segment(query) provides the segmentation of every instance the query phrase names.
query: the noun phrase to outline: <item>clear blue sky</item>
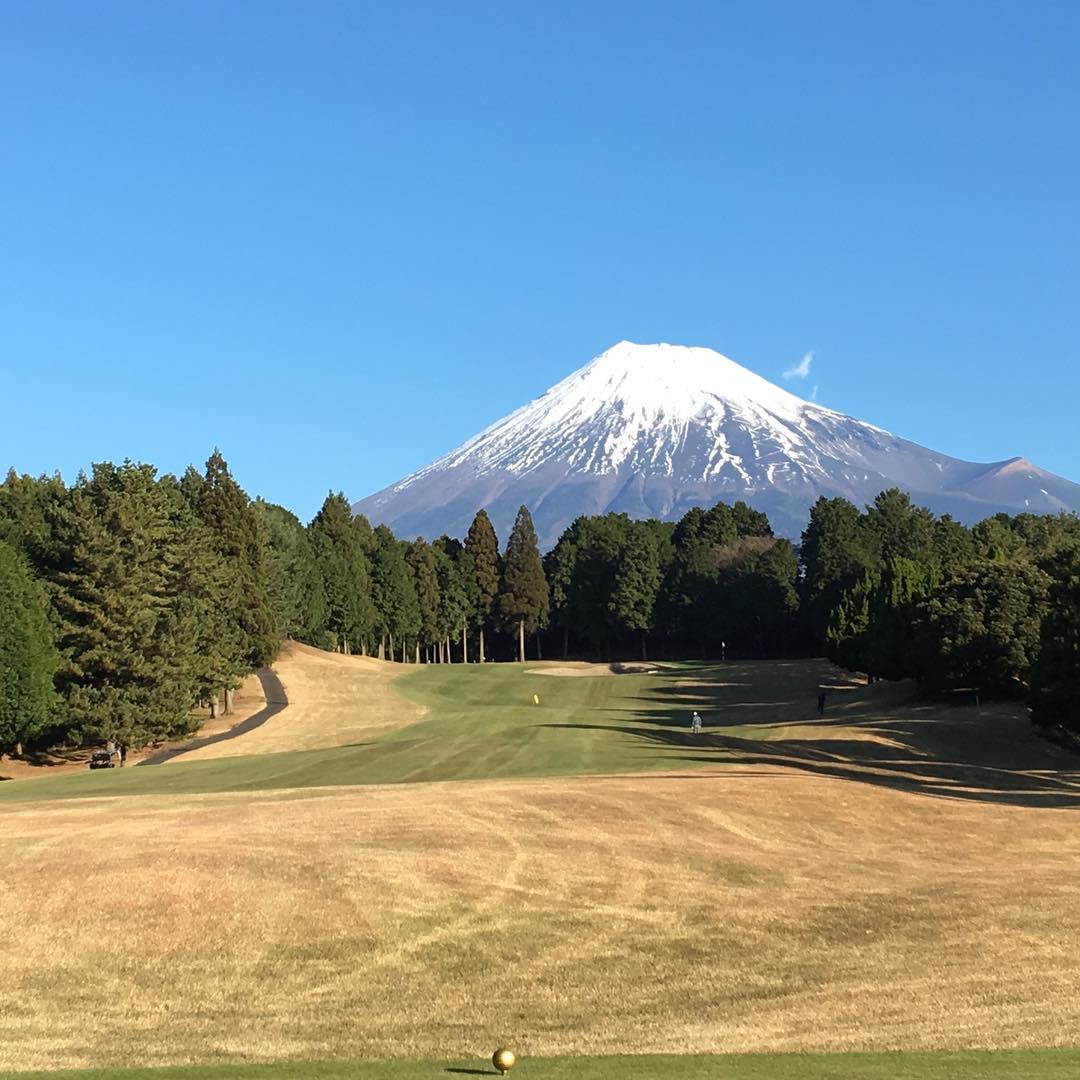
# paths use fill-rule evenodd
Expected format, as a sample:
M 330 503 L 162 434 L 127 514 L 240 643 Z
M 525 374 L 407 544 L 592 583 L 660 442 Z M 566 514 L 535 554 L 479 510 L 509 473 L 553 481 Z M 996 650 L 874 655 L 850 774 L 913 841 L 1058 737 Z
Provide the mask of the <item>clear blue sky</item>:
M 1080 482 L 1078 326 L 1080 307 L 1080 4 L 1068 2 L 610 3 L 109 2 L 0 0 L 0 466 L 73 475 L 94 460 L 135 458 L 175 472 L 220 446 L 244 487 L 310 518 L 330 488 L 358 499 L 425 464 L 623 338 L 711 346 L 775 381 L 812 349 L 811 376 L 788 387 L 936 449 L 979 461 L 1021 455 Z

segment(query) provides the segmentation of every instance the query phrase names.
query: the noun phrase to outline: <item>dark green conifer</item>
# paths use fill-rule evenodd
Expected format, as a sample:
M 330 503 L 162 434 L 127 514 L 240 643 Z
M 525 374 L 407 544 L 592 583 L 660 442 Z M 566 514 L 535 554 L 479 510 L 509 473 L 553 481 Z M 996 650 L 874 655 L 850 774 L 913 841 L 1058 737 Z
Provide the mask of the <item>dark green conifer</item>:
M 388 527 L 380 525 L 374 529 L 371 556 L 372 597 L 375 611 L 375 632 L 382 645 L 388 643 L 388 659 L 394 659 L 396 641 L 400 647 L 402 662 L 407 659 L 406 647 L 408 639 L 415 640 L 420 628 L 420 612 L 413 576 L 405 559 L 404 545 L 395 538 Z
M 45 728 L 54 702 L 53 677 L 59 662 L 41 591 L 35 582 L 20 552 L 0 539 L 0 752 L 16 748 L 31 740 Z
M 246 494 L 234 480 L 220 451 L 216 449 L 207 461 L 203 487 L 197 493 L 196 512 L 209 528 L 215 546 L 229 567 L 230 589 L 225 600 L 229 622 L 239 628 L 240 637 L 239 674 L 268 664 L 276 654 L 279 641 L 268 593 L 266 558 L 268 541 L 263 522 Z
M 443 637 L 440 616 L 440 599 L 435 555 L 431 545 L 419 537 L 407 547 L 406 559 L 412 573 L 419 613 L 418 646 L 431 648 Z
M 325 623 L 336 647 L 345 651 L 365 651 L 375 618 L 371 595 L 372 589 L 368 556 L 364 547 L 364 536 L 354 524 L 351 508 L 342 493 L 328 495 L 309 528 L 313 557 L 321 575 L 325 608 Z
M 476 609 L 474 615 L 475 624 L 478 630 L 478 657 L 480 664 L 485 662 L 484 632 L 491 618 L 500 583 L 498 544 L 495 532 L 486 511 L 482 509 L 477 512 L 469 529 L 465 542 L 465 548 L 472 560 L 475 585 Z
M 549 592 L 538 548 L 537 538 L 531 517 L 526 506 L 520 506 L 504 555 L 502 585 L 498 598 L 498 606 L 503 626 L 517 631 L 519 661 L 525 661 L 525 636 L 546 624 L 549 608 Z
M 53 529 L 66 558 L 50 583 L 59 620 L 57 643 L 63 659 L 56 681 L 64 700 L 64 715 L 70 731 L 133 746 L 186 733 L 194 726 L 190 710 L 196 698 L 196 606 L 177 602 L 184 590 L 186 546 L 177 529 L 175 501 L 168 485 L 157 483 L 152 466 L 128 463 L 95 465 L 91 477 L 81 476 L 70 492 L 68 501 Z

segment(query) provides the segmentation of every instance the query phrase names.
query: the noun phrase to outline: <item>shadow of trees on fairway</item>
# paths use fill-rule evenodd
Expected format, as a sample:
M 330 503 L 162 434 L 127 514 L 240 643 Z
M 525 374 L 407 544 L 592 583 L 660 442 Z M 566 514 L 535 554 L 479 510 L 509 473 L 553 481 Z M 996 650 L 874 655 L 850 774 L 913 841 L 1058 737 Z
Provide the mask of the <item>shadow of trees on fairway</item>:
M 275 673 L 270 668 L 262 668 L 257 672 L 266 702 L 265 707 L 241 722 L 222 732 L 191 741 L 177 747 L 160 751 L 141 760 L 136 766 L 154 765 L 161 764 L 186 753 L 238 737 L 257 728 L 287 707 L 288 702 L 283 686 Z
M 1031 727 L 1021 706 L 1006 703 L 964 704 L 919 700 L 911 683 L 860 685 L 822 663 L 795 662 L 703 667 L 675 686 L 659 687 L 638 699 L 647 704 L 610 723 L 549 724 L 544 726 L 618 732 L 640 742 L 653 759 L 686 765 L 781 766 L 802 772 L 902 790 L 928 796 L 1047 808 L 1080 807 L 1080 763 L 1076 755 L 1040 737 Z M 694 708 L 703 714 L 705 731 L 692 735 L 688 722 Z M 829 700 L 823 718 L 816 715 L 818 686 L 827 690 Z

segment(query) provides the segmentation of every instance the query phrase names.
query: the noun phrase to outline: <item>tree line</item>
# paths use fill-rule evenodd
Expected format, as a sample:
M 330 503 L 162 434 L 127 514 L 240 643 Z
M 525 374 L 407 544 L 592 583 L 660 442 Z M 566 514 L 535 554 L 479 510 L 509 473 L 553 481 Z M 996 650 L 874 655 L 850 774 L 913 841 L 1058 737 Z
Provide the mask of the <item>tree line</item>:
M 59 476 L 35 478 L 10 472 L 0 488 L 0 752 L 65 742 L 105 741 L 127 748 L 189 735 L 199 724 L 194 705 L 228 713 L 241 678 L 274 660 L 283 639 L 290 637 L 323 648 L 410 662 L 485 659 L 485 631 L 511 634 L 523 658 L 526 636 L 547 622 L 548 594 L 531 519 L 523 507 L 502 556 L 487 514 L 479 512 L 464 543 L 448 537 L 404 542 L 352 512 L 343 494 L 331 494 L 306 527 L 288 509 L 246 496 L 216 450 L 202 472 L 190 467 L 179 479 L 134 462 L 98 464 L 68 487 Z
M 623 514 L 581 516 L 542 558 L 529 512 L 522 506 L 502 552 L 487 513 L 478 511 L 464 539 L 405 540 L 353 513 L 344 495 L 331 493 L 307 526 L 286 509 L 245 495 L 216 450 L 202 472 L 190 467 L 179 479 L 132 462 L 96 465 L 68 487 L 59 477 L 7 476 L 0 498 L 0 751 L 55 742 L 105 740 L 132 747 L 189 734 L 198 722 L 191 710 L 199 702 L 227 712 L 241 678 L 273 660 L 283 638 L 404 663 L 454 663 L 558 655 L 596 658 L 821 655 L 875 678 L 917 678 L 931 691 L 966 686 L 986 694 L 1027 695 L 1038 723 L 1076 728 L 1080 691 L 1080 518 L 1001 514 L 970 528 L 917 507 L 899 490 L 886 491 L 862 511 L 844 499 L 819 499 L 798 548 L 773 534 L 766 516 L 741 502 L 691 509 L 677 522 L 635 521 Z

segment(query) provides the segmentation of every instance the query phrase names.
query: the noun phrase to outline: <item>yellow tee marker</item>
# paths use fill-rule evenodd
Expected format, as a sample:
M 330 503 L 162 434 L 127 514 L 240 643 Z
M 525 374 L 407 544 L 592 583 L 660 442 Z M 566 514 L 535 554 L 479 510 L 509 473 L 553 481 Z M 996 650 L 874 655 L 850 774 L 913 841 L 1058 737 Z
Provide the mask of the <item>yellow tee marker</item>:
M 539 697 L 536 693 L 535 695 L 534 693 L 533 698 L 534 705 L 539 705 L 540 703 Z

